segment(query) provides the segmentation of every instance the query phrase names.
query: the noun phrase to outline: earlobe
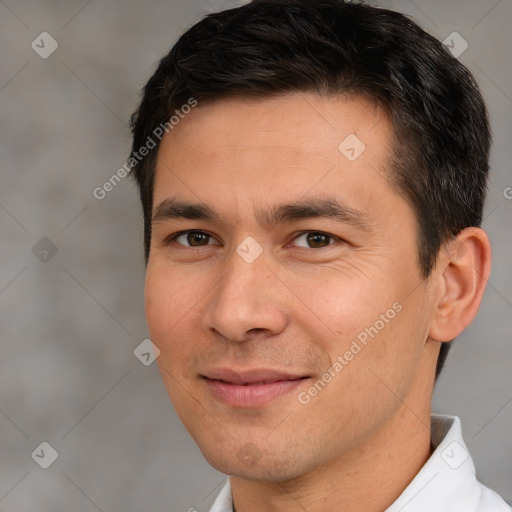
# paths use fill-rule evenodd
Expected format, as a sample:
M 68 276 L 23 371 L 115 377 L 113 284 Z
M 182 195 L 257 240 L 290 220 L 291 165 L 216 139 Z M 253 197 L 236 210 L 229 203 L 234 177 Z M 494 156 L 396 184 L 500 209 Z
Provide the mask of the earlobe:
M 471 227 L 463 230 L 452 240 L 446 243 L 439 252 L 437 264 L 439 284 L 429 335 L 431 339 L 442 342 L 451 340 L 458 336 L 471 322 L 476 315 L 490 274 L 491 262 L 491 249 L 489 240 L 486 233 L 481 228 Z

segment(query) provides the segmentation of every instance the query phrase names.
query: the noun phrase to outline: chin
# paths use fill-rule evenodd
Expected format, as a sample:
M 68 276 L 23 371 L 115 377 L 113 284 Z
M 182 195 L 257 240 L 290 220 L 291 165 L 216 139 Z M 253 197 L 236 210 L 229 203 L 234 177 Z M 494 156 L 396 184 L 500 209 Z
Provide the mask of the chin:
M 289 453 L 278 454 L 275 452 L 262 452 L 253 444 L 249 442 L 243 445 L 239 450 L 229 449 L 221 452 L 207 449 L 202 451 L 203 455 L 209 464 L 217 470 L 227 475 L 250 480 L 272 482 L 282 482 L 291 480 L 296 478 L 307 472 L 307 468 L 299 468 L 297 463 L 291 460 Z

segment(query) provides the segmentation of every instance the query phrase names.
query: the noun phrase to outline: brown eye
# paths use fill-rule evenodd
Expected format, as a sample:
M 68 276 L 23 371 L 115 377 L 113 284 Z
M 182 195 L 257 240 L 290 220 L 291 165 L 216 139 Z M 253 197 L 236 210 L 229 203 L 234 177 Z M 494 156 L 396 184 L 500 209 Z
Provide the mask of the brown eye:
M 302 244 L 296 244 L 300 247 L 313 248 L 321 248 L 329 246 L 327 245 L 332 245 L 331 241 L 333 241 L 334 237 L 326 233 L 314 231 L 310 231 L 300 234 L 295 240 L 295 242 L 301 239 L 305 240 L 306 245 Z
M 204 233 L 200 232 L 191 232 L 187 233 L 187 242 L 192 246 L 196 246 L 207 245 L 209 240 L 210 236 Z
M 329 245 L 330 245 L 330 243 L 329 239 L 332 238 L 325 234 L 321 233 L 314 233 L 314 232 L 308 234 L 307 239 L 308 243 L 314 248 L 319 247 L 323 247 Z
M 202 231 L 192 230 L 178 233 L 169 238 L 169 242 L 175 242 L 180 245 L 187 247 L 198 247 L 210 245 L 210 239 L 212 239 L 212 236 Z

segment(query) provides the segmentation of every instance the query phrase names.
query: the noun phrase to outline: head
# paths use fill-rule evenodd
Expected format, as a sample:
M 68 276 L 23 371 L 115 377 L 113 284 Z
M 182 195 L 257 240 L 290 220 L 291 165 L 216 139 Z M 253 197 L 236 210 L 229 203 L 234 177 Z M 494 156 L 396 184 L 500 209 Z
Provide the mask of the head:
M 235 445 L 263 456 L 295 449 L 278 436 L 267 454 L 258 436 L 279 420 L 266 409 L 240 409 L 210 403 L 203 376 L 226 365 L 288 367 L 308 385 L 296 389 L 306 402 L 311 384 L 330 372 L 329 384 L 309 405 L 278 398 L 280 410 L 289 410 L 291 431 L 301 412 L 305 429 L 328 438 L 334 426 L 321 427 L 307 419 L 336 404 L 340 411 L 334 422 L 357 418 L 347 432 L 346 447 L 388 419 L 399 406 L 383 398 L 375 374 L 381 373 L 403 399 L 420 378 L 434 381 L 442 367 L 452 340 L 474 316 L 484 288 L 467 295 L 454 320 L 447 305 L 440 314 L 441 299 L 464 290 L 462 278 L 489 247 L 480 230 L 487 181 L 490 134 L 485 106 L 471 73 L 436 40 L 401 13 L 336 0 L 255 0 L 241 7 L 209 15 L 187 31 L 163 59 L 145 87 L 139 108 L 132 117 L 133 153 L 151 146 L 145 157 L 134 162 L 133 175 L 139 186 L 144 215 L 144 242 L 147 267 L 146 306 L 151 337 L 162 352 L 159 362 L 165 384 L 180 416 L 205 453 L 213 439 L 219 446 L 235 439 Z M 316 231 L 306 244 L 327 240 L 317 233 L 334 233 L 344 245 L 320 247 L 323 256 L 284 256 L 290 225 Z M 328 454 L 313 446 L 310 456 L 297 461 L 297 472 Z M 336 371 L 336 355 L 350 351 L 358 358 Z M 204 454 L 223 471 L 235 470 L 220 455 Z M 367 411 L 378 411 L 364 429 L 361 402 Z M 191 229 L 203 232 L 178 238 L 170 242 L 171 234 Z M 344 220 L 339 228 L 333 221 L 338 199 Z M 211 434 L 201 434 L 194 425 L 202 417 Z M 259 253 L 250 264 L 241 256 L 243 251 Z M 256 432 L 246 427 L 256 417 L 262 420 Z M 353 399 L 338 401 L 341 389 Z M 384 404 L 372 409 L 370 397 Z M 274 474 L 282 474 L 277 455 Z M 464 271 L 455 266 L 460 260 L 467 263 Z M 203 203 L 200 209 L 182 203 Z

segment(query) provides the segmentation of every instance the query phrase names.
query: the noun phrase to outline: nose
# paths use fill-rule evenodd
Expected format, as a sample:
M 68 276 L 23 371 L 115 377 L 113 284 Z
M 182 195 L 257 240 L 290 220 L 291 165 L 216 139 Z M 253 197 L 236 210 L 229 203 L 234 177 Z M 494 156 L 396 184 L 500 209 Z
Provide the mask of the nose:
M 252 264 L 246 261 L 234 250 L 232 255 L 227 259 L 222 270 L 223 276 L 210 297 L 202 322 L 205 329 L 231 341 L 244 342 L 263 332 L 268 336 L 278 334 L 284 330 L 288 322 L 285 287 L 270 267 L 264 251 Z

